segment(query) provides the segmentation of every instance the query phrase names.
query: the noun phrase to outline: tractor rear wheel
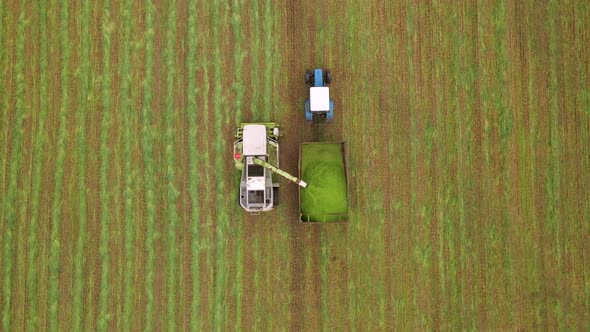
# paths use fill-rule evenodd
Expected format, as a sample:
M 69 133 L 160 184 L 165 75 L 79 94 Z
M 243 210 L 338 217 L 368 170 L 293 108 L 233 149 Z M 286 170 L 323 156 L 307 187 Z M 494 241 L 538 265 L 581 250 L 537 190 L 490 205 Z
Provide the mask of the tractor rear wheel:
M 273 206 L 278 206 L 279 204 L 279 187 L 273 187 Z
M 306 70 L 305 75 L 305 83 L 307 84 L 311 84 L 311 82 L 312 74 L 310 70 Z
M 332 78 L 331 72 L 332 71 L 328 70 L 326 72 L 326 78 L 325 80 L 327 84 L 331 84 Z

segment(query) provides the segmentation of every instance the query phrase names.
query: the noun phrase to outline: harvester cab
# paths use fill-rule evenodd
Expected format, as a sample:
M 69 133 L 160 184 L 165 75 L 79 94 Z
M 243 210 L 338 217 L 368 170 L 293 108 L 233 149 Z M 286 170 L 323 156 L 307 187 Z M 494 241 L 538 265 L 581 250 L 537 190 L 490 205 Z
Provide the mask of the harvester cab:
M 310 97 L 305 102 L 305 120 L 316 123 L 327 122 L 332 122 L 334 115 L 334 107 L 333 102 L 330 98 L 329 89 L 329 85 L 332 80 L 332 76 L 330 70 L 324 70 L 320 68 L 313 71 L 306 70 L 305 77 L 305 83 L 310 85 Z
M 301 186 L 305 187 L 306 183 L 295 177 L 279 169 L 279 146 L 278 142 L 279 128 L 277 124 L 272 123 L 249 124 L 245 123 L 238 127 L 234 144 L 234 157 L 235 167 L 242 172 L 239 190 L 239 204 L 247 211 L 254 214 L 270 210 L 279 203 L 279 183 L 276 175 L 280 175 Z

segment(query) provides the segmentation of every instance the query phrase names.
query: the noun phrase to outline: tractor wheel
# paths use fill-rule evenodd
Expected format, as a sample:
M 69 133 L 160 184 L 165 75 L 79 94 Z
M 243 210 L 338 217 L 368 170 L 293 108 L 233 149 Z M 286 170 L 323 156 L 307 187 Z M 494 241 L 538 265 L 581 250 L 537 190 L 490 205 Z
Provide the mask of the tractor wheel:
M 310 70 L 306 70 L 305 75 L 305 83 L 307 84 L 311 84 L 312 78 L 312 74 Z
M 279 187 L 273 187 L 273 206 L 278 206 L 279 204 Z
M 331 84 L 332 78 L 331 72 L 332 71 L 328 70 L 326 72 L 326 78 L 325 80 L 327 84 Z

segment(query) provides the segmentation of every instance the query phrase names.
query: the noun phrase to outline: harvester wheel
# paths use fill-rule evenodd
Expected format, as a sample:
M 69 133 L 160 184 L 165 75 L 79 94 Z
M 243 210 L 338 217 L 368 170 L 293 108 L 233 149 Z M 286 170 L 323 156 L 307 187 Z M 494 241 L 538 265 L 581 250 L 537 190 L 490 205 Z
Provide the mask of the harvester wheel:
M 279 187 L 273 187 L 273 206 L 278 206 L 279 204 Z
M 326 72 L 326 80 L 325 80 L 327 84 L 331 84 L 332 78 L 331 72 L 332 71 L 328 70 Z
M 306 70 L 305 75 L 305 83 L 307 84 L 311 84 L 312 74 L 310 70 Z

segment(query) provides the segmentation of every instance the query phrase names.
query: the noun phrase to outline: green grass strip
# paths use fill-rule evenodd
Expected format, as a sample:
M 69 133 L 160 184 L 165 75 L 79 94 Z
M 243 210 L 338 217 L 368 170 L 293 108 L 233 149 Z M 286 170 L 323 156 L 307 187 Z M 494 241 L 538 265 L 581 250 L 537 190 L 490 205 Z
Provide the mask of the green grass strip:
M 8 152 L 8 139 L 9 118 L 8 116 L 9 112 L 0 112 L 0 131 L 2 134 L 2 138 L 0 142 L 4 142 L 3 146 L 2 155 L 6 156 Z M 0 0 L 0 65 L 3 68 L 7 68 L 4 64 L 4 50 L 7 48 L 3 45 L 4 37 L 4 32 L 5 28 L 4 23 L 5 2 Z M 6 86 L 4 82 L 4 70 L 0 70 L 0 83 L 3 87 L 0 91 L 0 101 L 2 109 L 8 110 L 5 97 L 8 95 Z M 0 192 L 4 193 L 6 174 L 6 162 L 0 162 L 1 171 L 0 172 L 1 177 L 0 178 Z M 4 220 L 5 204 L 0 204 L 0 220 Z M 0 225 L 0 234 L 2 234 L 2 228 Z M 0 238 L 0 247 L 2 244 L 2 238 Z
M 356 11 L 353 7 L 353 3 L 349 0 L 346 4 L 346 19 L 347 23 L 346 38 L 347 45 L 351 51 L 348 55 L 348 64 L 352 70 L 353 69 L 356 56 L 356 47 L 352 47 L 356 42 L 356 34 L 355 32 L 358 20 Z M 354 279 L 356 272 L 354 269 L 350 269 L 348 273 L 347 295 L 348 299 L 348 311 L 349 329 L 356 330 L 356 311 L 357 305 L 356 290 L 357 286 Z M 353 162 L 352 157 L 348 162 L 348 166 L 350 171 L 349 175 L 351 179 L 355 179 L 356 171 L 352 164 Z M 360 209 L 356 209 L 356 212 L 349 222 L 353 226 L 357 226 L 352 222 L 361 220 L 359 217 Z M 350 251 L 348 251 L 347 258 L 348 264 L 353 264 L 353 260 L 357 257 Z M 353 243 L 354 235 L 353 229 L 349 229 L 348 236 L 349 243 Z M 344 117 L 345 122 L 351 121 L 352 117 Z
M 461 36 L 459 49 L 463 49 L 463 45 L 467 45 L 467 53 L 471 60 L 463 70 L 461 81 L 466 92 L 466 109 L 465 113 L 466 133 L 465 143 L 466 145 L 466 167 L 468 171 L 467 185 L 469 190 L 473 190 L 475 186 L 474 177 L 469 171 L 473 169 L 473 163 L 475 154 L 474 147 L 474 140 L 473 121 L 475 109 L 474 107 L 476 98 L 475 91 L 475 83 L 477 79 L 477 62 L 475 58 L 475 45 L 474 36 L 468 34 Z M 461 256 L 466 258 L 462 262 L 463 267 L 466 271 L 471 263 L 478 261 L 478 256 L 477 249 L 473 244 L 473 239 L 466 234 L 469 228 L 465 222 L 470 218 L 466 215 L 464 194 L 461 194 L 462 213 L 461 226 L 461 240 L 464 250 Z M 473 295 L 468 299 L 465 298 L 465 290 L 462 293 L 462 304 L 469 302 L 471 311 L 470 318 L 470 329 L 477 330 L 477 318 L 475 314 L 477 311 L 477 300 L 478 296 Z M 464 290 L 470 288 L 477 290 L 478 288 L 479 278 L 474 278 L 474 283 L 471 285 L 463 285 Z M 471 7 L 466 14 L 467 17 L 475 17 L 475 9 Z M 476 275 L 477 267 L 474 266 L 474 275 Z M 464 282 L 468 279 L 462 278 Z
M 529 57 L 528 68 L 528 74 L 527 91 L 529 103 L 529 131 L 527 136 L 528 142 L 528 148 L 531 152 L 530 159 L 530 167 L 527 175 L 530 179 L 536 179 L 538 172 L 535 166 L 537 158 L 536 151 L 536 143 L 538 139 L 539 132 L 538 128 L 539 124 L 538 111 L 539 105 L 537 105 L 538 98 L 535 94 L 538 90 L 533 83 L 537 81 L 535 74 L 535 69 L 539 66 L 538 61 L 538 57 Z M 544 288 L 544 282 L 543 253 L 540 247 L 536 250 L 533 250 L 532 265 L 532 274 L 534 282 L 532 293 L 540 294 Z M 541 327 L 547 316 L 545 301 L 537 300 L 535 306 L 535 324 Z M 532 241 L 535 241 L 536 235 L 539 231 L 540 226 L 535 207 L 533 203 L 531 210 L 531 218 L 532 230 L 531 235 Z M 534 54 L 534 48 L 533 41 L 530 37 L 527 42 L 527 54 L 530 55 Z M 532 35 L 533 31 L 530 27 L 528 33 Z M 534 180 L 532 180 L 531 185 L 534 189 Z
M 74 262 L 73 310 L 72 314 L 73 330 L 78 331 L 83 330 L 84 304 L 84 286 L 85 282 L 84 269 L 84 251 L 87 240 L 87 202 L 86 197 L 87 193 L 86 176 L 87 149 L 86 132 L 86 121 L 88 108 L 89 96 L 91 92 L 90 81 L 91 76 L 90 67 L 90 46 L 91 38 L 89 30 L 90 25 L 91 5 L 91 0 L 85 0 L 83 6 L 82 18 L 81 23 L 82 34 L 80 38 L 81 44 L 81 64 L 79 69 L 80 77 L 80 89 L 78 110 L 76 116 L 77 124 L 76 131 L 78 178 L 78 236 L 76 242 L 76 252 Z
M 59 274 L 61 267 L 60 257 L 61 251 L 60 237 L 61 233 L 61 225 L 62 195 L 65 165 L 66 151 L 68 109 L 69 97 L 69 71 L 70 45 L 68 29 L 69 9 L 67 0 L 61 0 L 60 26 L 59 31 L 61 55 L 61 96 L 59 114 L 59 127 L 57 137 L 57 149 L 54 182 L 54 192 L 52 208 L 52 224 L 50 236 L 49 281 L 49 291 L 48 295 L 49 309 L 48 317 L 50 330 L 57 331 L 59 322 L 58 318 L 59 300 Z
M 199 153 L 198 144 L 198 136 L 199 114 L 197 102 L 198 94 L 196 83 L 197 59 L 198 35 L 199 26 L 198 9 L 198 0 L 190 0 L 188 10 L 189 10 L 188 23 L 188 49 L 187 62 L 188 92 L 187 90 L 188 100 L 187 117 L 189 129 L 188 134 L 189 158 L 189 182 L 191 206 L 190 225 L 192 235 L 191 248 L 192 257 L 191 264 L 192 286 L 191 315 L 191 321 L 190 323 L 191 331 L 195 332 L 203 330 L 200 301 L 201 297 L 200 286 L 201 286 L 200 273 L 201 266 L 200 257 L 201 248 L 200 243 L 200 226 L 201 214 L 200 207 L 201 195 L 199 192 L 200 165 L 202 161 L 201 153 Z
M 169 7 L 166 37 L 166 48 L 164 53 L 167 70 L 167 94 L 165 102 L 165 121 L 166 125 L 165 138 L 165 150 L 164 157 L 166 165 L 167 195 L 166 215 L 168 220 L 168 236 L 167 240 L 168 252 L 168 259 L 167 284 L 168 296 L 167 313 L 168 329 L 171 331 L 176 329 L 176 306 L 177 284 L 176 276 L 177 272 L 176 263 L 177 263 L 176 242 L 176 230 L 178 223 L 178 217 L 176 209 L 176 200 L 179 194 L 175 186 L 175 120 L 177 111 L 174 106 L 175 98 L 175 67 L 176 15 L 176 1 L 173 0 L 168 3 Z
M 48 81 L 47 77 L 48 67 L 47 15 L 47 0 L 40 0 L 37 7 L 39 18 L 40 40 L 40 48 L 39 69 L 40 73 L 39 84 L 39 116 L 37 126 L 37 131 L 34 139 L 33 156 L 33 167 L 31 201 L 31 214 L 29 224 L 28 244 L 27 271 L 28 306 L 27 315 L 27 330 L 33 331 L 38 329 L 39 319 L 37 310 L 38 302 L 38 275 L 39 261 L 38 263 L 39 251 L 38 226 L 39 221 L 41 188 L 43 180 L 43 163 L 45 154 L 44 149 L 47 138 L 45 127 L 48 109 Z
M 291 240 L 289 227 L 279 227 L 280 234 L 279 235 L 280 240 L 278 246 L 277 251 L 280 256 L 283 263 L 282 268 L 280 269 L 278 278 L 287 285 L 291 280 L 291 275 L 289 267 L 291 266 L 291 258 L 289 254 L 290 244 Z M 240 254 L 239 259 L 236 263 L 237 265 L 236 278 L 239 274 L 239 289 L 240 301 L 241 303 L 242 293 L 241 287 L 243 282 L 242 278 L 243 274 L 243 230 L 244 223 L 240 207 L 236 204 L 232 213 L 240 215 L 238 221 L 240 226 L 237 230 L 238 250 Z M 292 292 L 286 292 L 286 301 L 283 301 L 281 307 L 284 313 L 282 321 L 279 321 L 281 327 L 288 326 L 292 319 L 290 307 L 293 300 L 293 296 Z M 279 13 L 274 16 L 274 36 L 284 35 L 279 28 L 285 17 Z M 274 91 L 278 90 L 286 84 L 289 79 L 278 75 L 273 75 L 273 87 Z M 277 119 L 279 124 L 284 124 L 285 119 L 289 117 L 287 112 L 275 107 L 274 110 L 274 118 Z M 274 72 L 280 72 L 284 67 L 281 55 L 281 52 L 275 52 Z M 290 216 L 284 209 L 278 207 L 277 212 L 278 216 L 277 221 L 285 220 L 289 220 Z M 283 42 L 281 38 L 273 38 L 273 50 L 279 50 Z M 283 104 L 280 94 L 274 94 L 274 98 L 273 105 L 279 105 Z M 239 178 L 235 183 L 234 188 L 238 188 Z
M 457 171 L 454 181 L 456 185 L 453 199 L 454 205 L 449 209 L 445 209 L 445 211 L 459 211 L 459 227 L 460 239 L 464 241 L 465 217 L 464 186 L 464 168 L 462 164 L 464 159 L 464 140 L 463 117 L 465 112 L 461 108 L 459 100 L 460 96 L 460 89 L 459 85 L 463 78 L 461 64 L 458 57 L 462 57 L 461 51 L 466 49 L 461 42 L 461 36 L 458 30 L 459 26 L 458 15 L 451 15 L 451 26 L 454 27 L 452 38 L 453 42 L 452 47 L 453 47 L 452 66 L 454 77 L 454 85 L 451 91 L 452 108 L 455 114 L 453 133 L 458 134 L 459 138 L 455 139 L 455 154 L 458 155 L 456 167 Z M 459 330 L 464 329 L 464 318 L 461 314 L 461 309 L 464 303 L 460 297 L 463 293 L 458 274 L 457 268 L 462 268 L 465 255 L 464 248 L 462 253 L 458 252 L 457 248 L 462 247 L 466 244 L 462 241 L 455 247 L 454 234 L 450 233 L 449 236 L 451 240 L 449 249 L 452 255 L 452 263 L 446 265 L 450 268 L 451 290 L 451 312 L 457 312 L 451 316 L 451 327 Z M 451 217 L 450 223 L 450 227 L 446 228 L 450 230 L 456 228 L 456 224 Z M 460 260 L 454 255 L 460 255 Z
M 155 226 L 156 209 L 155 176 L 155 171 L 153 151 L 152 121 L 153 113 L 152 106 L 153 94 L 154 36 L 156 9 L 152 0 L 145 0 L 145 75 L 143 83 L 142 120 L 142 151 L 145 171 L 144 173 L 146 216 L 146 249 L 147 253 L 146 264 L 146 297 L 145 330 L 149 331 L 153 330 L 154 293 L 155 265 L 155 239 L 156 235 Z
M 268 119 L 261 119 L 259 109 L 260 105 L 259 101 L 260 97 L 260 70 L 259 66 L 253 65 L 251 68 L 251 102 L 250 107 L 252 114 L 251 122 L 264 121 L 268 121 Z M 258 0 L 252 0 L 252 28 L 254 32 L 251 48 L 251 59 L 260 59 L 261 38 L 260 23 L 260 17 Z
M 416 136 L 417 126 L 415 113 L 416 101 L 416 94 L 414 66 L 413 60 L 414 52 L 413 46 L 414 32 L 414 19 L 413 6 L 408 0 L 407 3 L 408 10 L 406 15 L 407 41 L 406 50 L 407 48 L 409 82 L 408 86 L 409 92 L 410 140 L 410 154 L 411 170 L 410 174 L 411 192 L 410 214 L 411 224 L 411 238 L 414 242 L 416 232 L 415 228 L 416 220 L 416 199 L 417 177 L 416 173 L 417 165 L 417 140 Z M 415 326 L 420 326 L 418 319 L 421 313 L 417 303 L 417 285 L 414 283 L 413 291 L 416 316 Z
M 224 299 L 225 289 L 227 282 L 227 269 L 224 257 L 225 247 L 225 238 L 227 230 L 229 217 L 226 209 L 218 209 L 215 239 L 215 269 L 216 273 L 214 295 L 214 330 L 219 331 L 223 329 L 223 323 L 226 317 L 226 305 Z M 216 134 L 223 132 L 224 114 L 223 110 L 224 100 L 222 82 L 222 70 L 223 64 L 220 47 L 220 29 L 224 24 L 220 16 L 220 11 L 224 8 L 219 0 L 212 1 L 212 27 L 213 49 L 214 81 L 213 99 L 214 117 L 214 126 Z M 227 201 L 226 197 L 224 169 L 225 153 L 225 140 L 219 135 L 213 143 L 216 156 L 215 161 L 216 176 L 215 180 L 216 204 L 224 205 Z
M 490 109 L 489 105 L 491 92 L 489 86 L 484 82 L 489 82 L 489 70 L 483 62 L 481 65 L 481 86 L 482 110 L 484 122 L 483 145 L 483 150 L 485 162 L 482 181 L 484 190 L 491 186 L 491 161 L 490 134 L 492 125 L 490 123 Z M 487 265 L 483 268 L 486 276 L 485 288 L 492 289 L 496 286 L 492 285 L 494 280 L 491 275 L 493 263 L 491 257 L 495 257 L 491 253 L 490 243 L 489 239 L 494 236 L 495 228 L 495 224 L 490 219 L 490 225 L 486 232 L 488 234 L 483 241 L 485 242 L 484 254 L 488 261 Z M 478 43 L 481 49 L 485 49 L 485 37 L 488 31 L 485 20 L 478 20 L 478 34 L 479 38 Z M 498 315 L 497 308 L 499 308 L 492 303 L 493 297 L 488 295 L 485 300 L 486 314 L 490 318 Z M 485 3 L 479 0 L 477 5 L 478 11 L 477 15 L 481 17 L 485 17 L 485 13 L 480 12 L 485 10 Z M 488 206 L 492 202 L 484 202 L 484 209 L 485 213 L 489 213 Z M 484 193 L 484 196 L 487 201 L 489 193 Z
M 202 119 L 203 123 L 210 123 L 211 121 L 209 111 L 210 80 L 209 73 L 209 66 L 207 56 L 204 52 L 203 55 L 203 81 L 201 85 L 203 93 L 203 107 L 202 109 L 207 111 L 202 112 Z M 212 266 L 212 258 L 211 251 L 212 247 L 210 239 L 208 235 L 201 238 L 200 245 L 200 249 L 206 251 L 206 266 Z M 210 165 L 212 164 L 209 152 L 208 154 L 209 144 L 202 153 L 203 163 L 205 165 Z M 213 216 L 208 212 L 205 218 L 206 221 L 204 229 L 209 230 L 213 227 Z M 205 206 L 212 204 L 212 194 L 210 190 L 206 190 L 204 194 L 204 202 Z M 203 131 L 204 133 L 204 141 L 208 142 L 209 138 L 212 133 L 211 126 L 205 126 Z M 213 296 L 208 296 L 207 301 L 207 312 L 213 312 Z M 204 183 L 209 187 L 211 183 L 211 172 L 207 171 L 204 175 Z M 209 274 L 207 277 L 213 282 L 214 274 L 213 269 L 209 269 Z M 215 316 L 211 315 L 208 317 L 210 324 L 214 317 Z
M 272 25 L 273 20 L 272 5 L 272 0 L 265 0 L 263 11 L 263 23 L 262 21 L 264 38 L 264 62 L 265 64 L 263 76 L 263 109 L 264 121 L 268 121 L 271 115 L 272 107 L 272 84 L 271 84 L 273 72 L 273 58 L 274 58 L 272 46 L 272 36 L 273 32 Z
M 400 159 L 395 152 L 400 150 L 400 141 L 394 138 L 399 137 L 397 130 L 394 112 L 386 112 L 387 124 L 391 136 L 387 141 L 387 157 L 390 161 L 387 166 L 387 174 L 393 174 L 400 168 Z M 385 43 L 386 51 L 386 69 L 395 72 L 397 66 L 399 66 L 398 57 L 399 48 L 400 41 L 396 39 L 393 35 L 388 35 Z M 387 297 L 392 304 L 392 312 L 389 314 L 395 317 L 409 317 L 403 309 L 405 309 L 401 299 L 397 298 L 393 292 Z M 388 216 L 390 220 L 396 217 L 399 212 L 399 198 L 395 198 L 393 182 L 388 183 L 388 190 L 390 193 L 390 200 L 388 203 L 390 212 Z M 399 92 L 394 92 L 393 97 L 387 99 L 386 108 L 393 109 L 395 100 L 399 98 Z M 395 320 L 393 325 L 394 329 L 404 329 L 403 321 Z M 387 7 L 387 12 L 395 12 L 394 4 L 388 2 Z M 395 237 L 399 236 L 392 230 L 392 235 L 394 238 L 391 242 L 394 250 L 397 240 Z M 397 286 L 395 283 L 396 277 L 393 277 L 392 280 L 387 281 L 392 284 L 391 289 L 394 290 Z M 345 123 L 346 128 L 349 124 Z
M 242 23 L 242 19 L 241 19 L 243 0 L 233 0 L 232 9 L 232 18 L 231 20 L 233 29 L 234 51 L 233 53 L 234 57 L 234 74 L 232 86 L 235 92 L 234 107 L 234 112 L 236 121 L 236 125 L 242 121 L 243 103 L 243 97 L 245 93 L 245 88 L 242 73 L 243 61 L 245 57 L 244 51 L 242 49 L 243 38 Z
M 557 272 L 556 284 L 561 285 L 563 266 L 562 261 L 562 241 L 561 237 L 562 229 L 562 217 L 559 209 L 559 205 L 561 201 L 560 188 L 560 150 L 559 127 L 559 89 L 557 76 L 561 67 L 559 43 L 561 39 L 556 21 L 560 14 L 559 9 L 559 3 L 554 0 L 550 0 L 547 8 L 548 18 L 550 62 L 549 67 L 549 109 L 550 131 L 550 160 L 548 164 L 548 174 L 546 182 L 547 200 L 547 223 L 550 231 L 554 233 L 555 239 L 555 243 L 552 247 L 557 261 Z M 553 309 L 557 317 L 558 325 L 560 330 L 565 330 L 564 319 L 564 312 L 560 305 L 562 301 L 558 301 L 553 305 Z
M 13 276 L 13 261 L 15 257 L 15 247 L 14 235 L 17 219 L 17 204 L 19 173 L 23 160 L 23 144 L 24 132 L 23 123 L 25 116 L 25 86 L 26 86 L 24 74 L 25 62 L 25 28 L 26 22 L 25 17 L 24 4 L 18 19 L 16 46 L 16 57 L 17 61 L 14 70 L 16 85 L 14 115 L 14 122 L 12 134 L 12 145 L 9 162 L 8 188 L 4 203 L 4 208 L 6 212 L 6 222 L 3 245 L 3 272 L 4 276 L 3 289 L 3 311 L 2 324 L 3 330 L 8 331 L 12 329 L 12 307 L 13 283 L 15 276 Z
M 131 79 L 132 72 L 131 63 L 132 19 L 132 14 L 133 4 L 132 0 L 124 0 L 122 4 L 123 37 L 122 50 L 122 59 L 120 68 L 121 78 L 121 95 L 122 99 L 121 110 L 123 122 L 123 165 L 124 187 L 123 195 L 124 209 L 125 258 L 123 300 L 123 331 L 130 331 L 133 317 L 134 305 L 133 299 L 134 295 L 134 262 L 135 234 L 134 199 L 133 195 L 134 179 L 134 173 L 132 161 L 132 144 L 135 144 L 135 136 L 133 132 L 132 123 L 133 110 L 132 106 Z
M 243 99 L 245 90 L 242 73 L 243 62 L 245 55 L 242 49 L 243 37 L 241 14 L 242 12 L 243 0 L 233 0 L 232 11 L 232 22 L 234 42 L 234 69 L 233 86 L 235 93 L 234 106 L 235 126 L 242 122 L 243 106 Z M 236 252 L 235 253 L 236 264 L 235 287 L 235 304 L 236 302 L 235 330 L 242 330 L 242 299 L 243 293 L 242 289 L 243 275 L 243 253 L 242 249 L 243 245 L 243 223 L 235 225 Z M 237 188 L 238 182 L 236 181 L 234 188 Z
M 253 254 L 255 265 L 251 267 L 254 271 L 253 281 L 255 290 L 261 290 L 260 283 L 260 269 L 258 263 L 261 262 L 259 252 L 260 248 L 258 236 L 253 241 Z M 254 291 L 254 303 L 255 307 L 254 314 L 254 320 L 253 331 L 261 331 L 262 317 L 265 315 L 262 313 L 261 304 L 262 300 L 260 295 L 261 291 Z
M 576 10 L 576 30 L 577 36 L 576 40 L 577 62 L 579 68 L 584 68 L 585 63 L 584 61 L 587 57 L 586 45 L 582 37 L 584 34 L 580 31 L 587 31 L 590 26 L 588 20 L 590 6 L 584 1 L 578 3 Z M 580 107 L 583 113 L 586 117 L 583 123 L 581 133 L 582 137 L 581 142 L 589 142 L 589 137 L 588 116 L 590 116 L 590 87 L 588 83 L 588 73 L 583 70 L 579 71 L 580 77 L 580 89 L 577 97 L 580 101 Z M 590 308 L 590 264 L 588 255 L 582 257 L 584 291 L 583 302 L 586 308 Z M 586 200 L 584 207 L 584 221 L 583 229 L 586 234 L 590 234 L 590 201 Z M 582 144 L 583 152 L 583 164 L 586 168 L 590 167 L 590 150 L 588 144 Z M 586 309 L 585 326 L 585 330 L 590 331 L 590 316 Z
M 449 309 L 448 302 L 444 300 L 447 290 L 447 278 L 446 271 L 448 262 L 444 259 L 444 252 L 447 229 L 446 214 L 445 200 L 447 194 L 444 190 L 446 184 L 445 180 L 446 159 L 439 156 L 436 161 L 437 178 L 436 195 L 436 210 L 440 213 L 437 217 L 438 223 L 438 244 L 437 261 L 440 283 L 439 298 L 441 302 L 439 316 L 446 317 Z M 444 150 L 444 145 L 441 141 L 445 134 L 446 125 L 445 116 L 443 113 L 443 107 L 446 108 L 443 98 L 444 93 L 440 93 L 437 102 L 438 106 L 436 112 L 436 121 L 435 134 L 439 139 L 437 150 Z M 437 68 L 444 76 L 446 73 L 446 61 L 437 61 Z M 445 39 L 445 44 L 440 46 L 447 48 L 448 39 Z M 438 60 L 442 60 L 442 57 L 437 57 Z
M 494 89 L 493 101 L 496 112 L 498 111 L 499 123 L 500 148 L 502 156 L 502 162 L 503 174 L 498 176 L 504 178 L 503 208 L 502 206 L 503 220 L 501 234 L 504 239 L 509 239 L 511 222 L 509 207 L 512 203 L 511 192 L 510 169 L 510 158 L 511 140 L 513 124 L 512 113 L 506 106 L 505 101 L 506 82 L 505 77 L 508 71 L 507 48 L 506 42 L 507 38 L 506 31 L 506 10 L 503 2 L 498 2 L 494 8 L 493 12 L 494 24 L 494 49 L 496 56 L 496 73 L 495 82 L 497 85 Z M 502 262 L 505 279 L 505 289 L 507 290 L 512 288 L 510 284 L 513 278 L 512 260 L 510 254 L 510 245 L 509 241 L 503 241 L 502 250 Z M 514 321 L 513 298 L 507 301 L 506 310 L 511 325 Z
M 320 268 L 321 286 L 322 290 L 321 295 L 321 309 L 323 325 L 323 331 L 327 330 L 329 325 L 329 321 L 327 322 L 329 318 L 328 303 L 328 266 L 329 262 L 328 243 L 327 239 L 326 230 L 324 226 L 320 231 L 320 243 L 321 249 Z
M 114 26 L 111 20 L 111 5 L 110 0 L 105 0 L 103 7 L 104 11 L 102 21 L 102 58 L 103 68 L 101 92 L 103 110 L 102 117 L 100 135 L 100 163 L 99 176 L 101 208 L 101 218 L 100 223 L 101 227 L 99 245 L 99 255 L 101 263 L 101 277 L 98 307 L 98 319 L 97 330 L 106 332 L 109 328 L 109 322 L 110 316 L 108 310 L 108 301 L 110 294 L 110 258 L 109 247 L 110 235 L 109 231 L 110 223 L 110 209 L 109 205 L 111 188 L 109 186 L 109 159 L 110 151 L 108 146 L 110 135 L 109 131 L 111 123 L 111 62 L 110 58 L 111 54 L 111 40 L 112 30 Z

